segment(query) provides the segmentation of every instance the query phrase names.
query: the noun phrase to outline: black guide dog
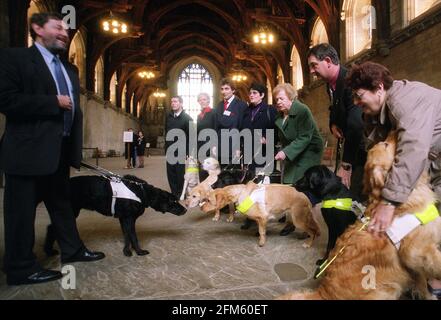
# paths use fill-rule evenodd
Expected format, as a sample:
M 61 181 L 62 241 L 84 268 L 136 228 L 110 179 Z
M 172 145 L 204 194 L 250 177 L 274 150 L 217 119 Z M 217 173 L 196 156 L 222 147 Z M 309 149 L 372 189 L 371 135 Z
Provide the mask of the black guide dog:
M 310 168 L 306 171 L 304 175 L 294 186 L 297 190 L 306 194 L 313 205 L 326 200 L 333 200 L 345 198 L 352 198 L 351 193 L 345 185 L 341 182 L 341 178 L 336 175 L 324 165 L 318 165 Z M 347 227 L 355 222 L 357 218 L 354 212 L 342 210 L 335 208 L 321 208 L 321 212 L 328 229 L 328 242 L 325 256 L 317 261 L 316 264 L 320 265 L 327 259 L 330 252 L 334 247 L 337 239 L 346 229 Z
M 179 203 L 177 197 L 168 192 L 155 187 L 143 180 L 131 175 L 125 175 L 122 180 L 125 186 L 129 189 L 142 201 L 141 203 L 136 200 L 117 198 L 114 204 L 114 214 L 112 214 L 112 201 L 113 191 L 109 180 L 100 176 L 84 176 L 74 177 L 70 179 L 70 183 L 71 203 L 74 215 L 78 217 L 81 209 L 86 209 L 96 211 L 107 216 L 113 216 L 119 219 L 124 237 L 124 247 L 123 252 L 125 256 L 132 256 L 131 246 L 139 256 L 149 254 L 149 251 L 140 249 L 135 228 L 135 223 L 138 217 L 142 215 L 146 208 L 150 207 L 157 211 L 164 213 L 169 212 L 175 215 L 180 216 L 186 213 L 186 208 Z M 56 239 L 53 227 L 50 224 L 47 229 L 47 233 L 44 248 L 45 253 L 49 256 L 54 255 L 59 253 L 52 247 Z

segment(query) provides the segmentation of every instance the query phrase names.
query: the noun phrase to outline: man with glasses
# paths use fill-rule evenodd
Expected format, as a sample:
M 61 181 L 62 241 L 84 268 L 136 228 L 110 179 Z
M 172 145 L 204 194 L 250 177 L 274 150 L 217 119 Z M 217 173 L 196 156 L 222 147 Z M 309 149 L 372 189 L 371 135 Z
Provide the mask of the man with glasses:
M 354 197 L 359 200 L 363 200 L 362 193 L 362 180 L 363 170 L 366 159 L 366 154 L 363 139 L 363 126 L 362 113 L 361 109 L 356 107 L 353 102 L 352 90 L 345 83 L 345 78 L 348 71 L 340 62 L 337 51 L 330 44 L 319 44 L 310 49 L 308 53 L 308 62 L 310 73 L 326 82 L 327 88 L 331 103 L 330 109 L 330 129 L 335 138 L 340 141 L 344 141 L 344 148 L 342 157 L 342 161 L 337 169 L 337 175 L 341 177 L 344 184 L 349 187 Z

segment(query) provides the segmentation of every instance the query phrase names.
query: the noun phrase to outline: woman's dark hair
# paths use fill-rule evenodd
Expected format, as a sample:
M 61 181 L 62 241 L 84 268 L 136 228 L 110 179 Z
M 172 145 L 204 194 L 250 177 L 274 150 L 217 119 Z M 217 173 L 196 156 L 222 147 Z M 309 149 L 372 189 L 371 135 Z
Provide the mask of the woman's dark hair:
M 353 90 L 357 90 L 361 88 L 366 89 L 372 91 L 378 89 L 380 84 L 383 84 L 385 90 L 389 90 L 392 86 L 394 80 L 389 70 L 384 66 L 380 64 L 372 62 L 365 62 L 359 65 L 353 65 L 346 79 L 346 84 Z
M 264 94 L 266 97 L 267 89 L 265 85 L 259 83 L 253 82 L 250 87 L 249 90 L 254 90 L 258 91 L 260 95 Z
M 35 41 L 37 35 L 36 34 L 32 27 L 32 24 L 35 24 L 41 27 L 45 27 L 43 26 L 51 19 L 58 20 L 62 20 L 63 18 L 64 17 L 60 14 L 55 12 L 45 12 L 41 13 L 34 13 L 31 17 L 29 21 L 29 28 L 32 39 Z

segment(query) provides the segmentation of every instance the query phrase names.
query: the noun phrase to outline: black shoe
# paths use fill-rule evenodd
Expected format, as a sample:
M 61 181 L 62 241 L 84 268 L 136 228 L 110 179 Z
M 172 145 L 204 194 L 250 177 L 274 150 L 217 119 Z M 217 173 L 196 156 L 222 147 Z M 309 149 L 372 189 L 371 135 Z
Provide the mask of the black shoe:
M 243 224 L 241 225 L 240 229 L 243 230 L 247 230 L 252 226 L 253 222 L 253 220 L 247 218 Z
M 62 278 L 63 276 L 61 272 L 53 270 L 45 269 L 42 270 L 32 274 L 27 277 L 21 278 L 7 277 L 7 285 L 11 285 L 36 284 L 41 283 L 57 280 Z
M 105 254 L 101 252 L 93 252 L 86 249 L 77 254 L 67 259 L 62 259 L 61 261 L 62 263 L 83 262 L 87 262 L 100 260 L 104 258 Z
M 428 289 L 431 294 L 435 296 L 438 300 L 441 300 L 441 288 L 435 289 L 433 288 L 429 285 L 428 284 Z
M 286 236 L 295 231 L 295 229 L 296 229 L 294 225 L 290 224 L 288 225 L 287 225 L 281 230 L 279 234 L 281 235 L 279 236 Z

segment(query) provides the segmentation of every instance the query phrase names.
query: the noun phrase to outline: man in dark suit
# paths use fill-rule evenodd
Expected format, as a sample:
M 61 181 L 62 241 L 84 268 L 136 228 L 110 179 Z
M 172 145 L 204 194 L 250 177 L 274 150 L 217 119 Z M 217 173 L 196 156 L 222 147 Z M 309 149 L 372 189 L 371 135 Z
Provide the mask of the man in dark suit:
M 4 212 L 5 236 L 5 250 L 4 269 L 7 275 L 7 283 L 11 285 L 41 283 L 62 278 L 61 272 L 41 268 L 33 253 L 36 206 L 40 201 L 44 201 L 54 227 L 61 252 L 61 262 L 92 261 L 104 258 L 104 253 L 88 251 L 80 238 L 69 200 L 69 175 L 70 165 L 79 169 L 82 152 L 82 115 L 79 103 L 79 81 L 76 67 L 59 59 L 59 54 L 66 51 L 69 40 L 60 15 L 56 13 L 38 13 L 31 16 L 31 33 L 35 44 L 29 48 L 6 49 L 0 52 L 0 112 L 6 116 L 6 128 L 0 146 L 0 165 L 5 173 Z
M 323 80 L 327 83 L 327 91 L 329 95 L 331 103 L 330 110 L 330 129 L 335 138 L 340 140 L 344 139 L 344 147 L 342 161 L 337 171 L 337 175 L 341 177 L 344 184 L 349 187 L 354 197 L 359 201 L 364 199 L 362 192 L 362 182 L 363 170 L 366 159 L 366 155 L 363 137 L 363 130 L 362 109 L 353 104 L 352 90 L 345 83 L 345 78 L 348 71 L 340 62 L 337 51 L 330 44 L 319 44 L 310 49 L 308 53 L 308 62 L 311 74 L 315 75 Z
M 232 141 L 233 140 L 230 136 L 230 148 L 222 151 L 222 140 L 227 139 L 226 132 L 225 130 L 229 130 L 236 129 L 241 130 L 245 110 L 247 109 L 247 104 L 234 95 L 236 89 L 234 83 L 228 79 L 224 78 L 221 82 L 221 94 L 223 99 L 216 107 L 216 130 L 219 138 L 218 153 L 218 158 L 224 166 L 232 162 L 233 157 L 237 157 L 238 150 L 233 150 Z
M 166 137 L 170 130 L 177 129 L 181 130 L 181 133 L 185 135 L 185 154 L 190 155 L 189 144 L 189 136 L 190 124 L 193 120 L 183 109 L 183 100 L 181 96 L 175 96 L 171 98 L 171 112 L 167 115 L 165 127 L 165 131 Z M 179 141 L 176 136 L 175 139 L 171 141 L 166 139 L 167 169 L 167 176 L 172 195 L 173 194 L 179 198 L 181 195 L 184 184 L 185 166 L 185 158 L 181 159 L 176 164 L 171 157 L 179 157 L 177 150 L 173 151 L 167 150 L 173 145 Z

